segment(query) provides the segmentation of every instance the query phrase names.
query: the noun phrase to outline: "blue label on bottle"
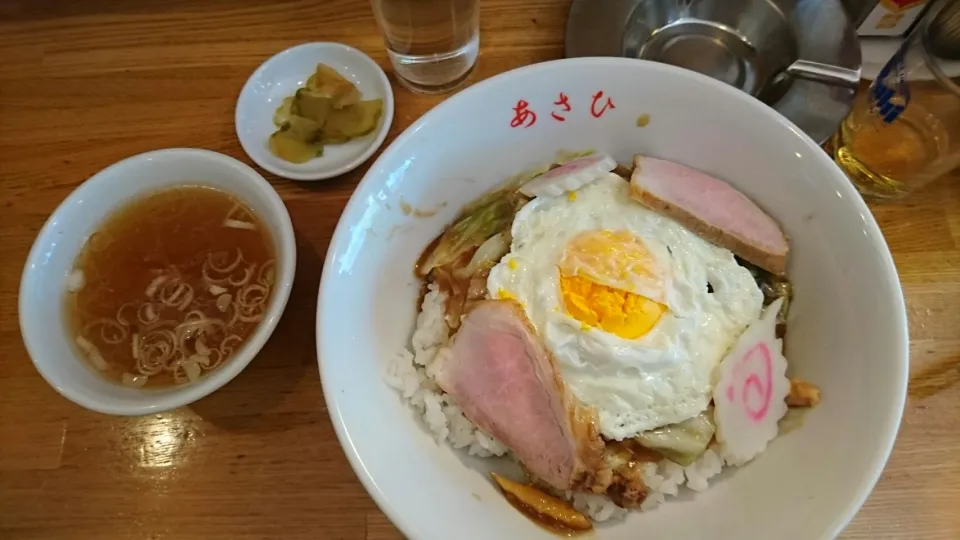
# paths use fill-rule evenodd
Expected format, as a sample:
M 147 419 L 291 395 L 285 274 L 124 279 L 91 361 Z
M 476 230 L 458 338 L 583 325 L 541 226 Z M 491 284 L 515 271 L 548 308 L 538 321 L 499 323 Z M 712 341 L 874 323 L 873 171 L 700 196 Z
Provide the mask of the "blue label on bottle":
M 896 53 L 879 73 L 871 87 L 870 92 L 873 102 L 872 111 L 882 117 L 884 123 L 890 124 L 903 113 L 910 101 L 910 93 L 909 84 L 906 79 L 904 61 L 906 45 Z

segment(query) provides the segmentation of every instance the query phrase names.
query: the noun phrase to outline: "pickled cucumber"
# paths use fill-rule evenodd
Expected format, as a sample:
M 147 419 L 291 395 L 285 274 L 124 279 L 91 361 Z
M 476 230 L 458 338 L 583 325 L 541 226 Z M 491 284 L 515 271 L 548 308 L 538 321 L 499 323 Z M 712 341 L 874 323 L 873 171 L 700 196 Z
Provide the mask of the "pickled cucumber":
M 268 143 L 272 152 L 281 159 L 296 163 L 302 163 L 323 155 L 324 144 L 340 144 L 368 134 L 375 130 L 383 111 L 383 99 L 360 100 L 360 93 L 352 83 L 329 66 L 318 64 L 315 73 L 309 77 L 304 87 L 298 89 L 295 95 L 284 99 L 274 114 L 273 120 L 279 129 L 271 135 Z

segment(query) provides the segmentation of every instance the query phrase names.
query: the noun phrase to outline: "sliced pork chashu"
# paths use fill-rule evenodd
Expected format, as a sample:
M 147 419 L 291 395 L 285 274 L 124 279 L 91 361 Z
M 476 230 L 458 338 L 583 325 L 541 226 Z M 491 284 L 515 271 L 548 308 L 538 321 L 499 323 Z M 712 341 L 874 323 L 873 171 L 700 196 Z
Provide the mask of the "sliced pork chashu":
M 465 317 L 450 346 L 440 353 L 436 381 L 457 403 L 466 417 L 511 449 L 526 469 L 541 481 L 558 490 L 576 490 L 593 484 L 595 475 L 602 467 L 603 442 L 597 432 L 595 411 L 581 404 L 566 388 L 557 370 L 555 359 L 543 345 L 517 302 L 510 300 L 485 300 L 475 305 Z
M 633 198 L 649 208 L 680 223 L 703 238 L 729 250 L 743 259 L 776 275 L 785 275 L 788 249 L 787 239 L 777 223 L 750 199 L 727 183 L 704 173 L 673 162 L 636 155 L 631 180 L 631 194 Z

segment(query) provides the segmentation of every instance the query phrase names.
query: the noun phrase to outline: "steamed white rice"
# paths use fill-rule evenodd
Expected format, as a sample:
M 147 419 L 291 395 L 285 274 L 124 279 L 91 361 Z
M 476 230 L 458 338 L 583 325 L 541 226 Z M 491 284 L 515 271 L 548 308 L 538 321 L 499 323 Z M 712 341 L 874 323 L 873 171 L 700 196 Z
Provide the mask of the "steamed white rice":
M 411 343 L 412 347 L 401 351 L 387 365 L 384 376 L 386 383 L 399 391 L 422 416 L 426 425 L 434 435 L 438 443 L 447 442 L 457 449 L 466 448 L 469 454 L 481 457 L 502 456 L 508 454 L 508 449 L 490 435 L 479 429 L 463 415 L 458 406 L 434 382 L 434 363 L 438 350 L 448 339 L 444 316 L 445 296 L 435 284 L 430 284 L 422 304 Z M 708 449 L 700 459 L 686 468 L 668 460 L 644 464 L 644 482 L 650 491 L 640 510 L 647 511 L 657 507 L 669 496 L 677 496 L 682 487 L 696 491 L 707 490 L 709 480 L 718 474 L 726 464 L 721 456 L 712 449 Z M 573 506 L 598 522 L 625 516 L 628 511 L 617 506 L 605 495 L 577 493 L 572 495 Z
M 508 449 L 489 435 L 480 430 L 462 414 L 458 406 L 434 382 L 434 360 L 439 349 L 448 339 L 444 316 L 445 295 L 439 291 L 436 284 L 431 284 L 423 301 L 411 342 L 412 350 L 404 349 L 388 364 L 385 375 L 386 383 L 397 389 L 423 417 L 425 423 L 439 442 L 447 441 L 455 448 L 467 448 L 468 454 L 482 457 L 501 456 L 507 453 Z

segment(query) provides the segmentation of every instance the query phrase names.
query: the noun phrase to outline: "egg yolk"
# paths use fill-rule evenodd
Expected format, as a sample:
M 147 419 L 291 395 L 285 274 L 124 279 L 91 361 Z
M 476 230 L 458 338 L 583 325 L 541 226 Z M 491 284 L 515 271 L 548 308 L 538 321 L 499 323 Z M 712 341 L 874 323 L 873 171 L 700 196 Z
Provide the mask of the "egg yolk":
M 602 230 L 582 233 L 573 238 L 566 246 L 560 266 L 560 270 L 568 275 L 584 275 L 593 278 L 596 282 L 627 290 L 638 290 L 635 285 L 651 292 L 663 293 L 663 277 L 654 258 L 641 240 L 628 231 L 614 231 Z
M 597 283 L 585 277 L 560 275 L 560 287 L 566 310 L 570 316 L 591 327 L 596 327 L 625 339 L 637 339 L 651 330 L 667 310 L 666 306 L 636 294 Z
M 567 313 L 585 325 L 597 328 L 626 339 L 637 339 L 651 330 L 668 308 L 658 300 L 664 297 L 664 279 L 655 259 L 642 240 L 628 231 L 614 231 L 602 230 L 583 233 L 571 240 L 566 247 L 559 269 L 561 294 Z

